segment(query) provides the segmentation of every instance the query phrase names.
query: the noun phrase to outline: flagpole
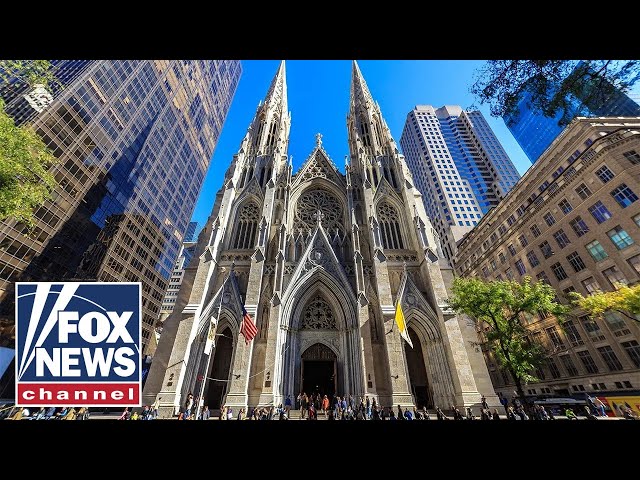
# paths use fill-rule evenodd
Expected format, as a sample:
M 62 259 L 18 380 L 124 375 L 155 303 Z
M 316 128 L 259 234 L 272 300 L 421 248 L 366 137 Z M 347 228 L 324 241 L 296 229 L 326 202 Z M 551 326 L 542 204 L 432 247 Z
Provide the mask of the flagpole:
M 209 369 L 213 355 L 213 350 L 215 346 L 215 342 L 216 341 L 212 340 L 213 344 L 208 356 L 205 369 L 203 373 L 203 380 L 202 378 L 200 397 L 199 399 L 195 418 L 198 419 L 202 408 L 204 405 L 205 388 L 207 384 L 208 376 Z M 219 302 L 218 310 L 216 318 L 216 330 L 218 325 L 221 313 L 222 303 L 225 285 L 229 277 L 228 275 L 219 290 Z M 209 329 L 210 329 L 207 336 L 207 342 L 211 332 L 212 327 L 210 324 Z M 213 338 L 215 339 L 215 333 Z

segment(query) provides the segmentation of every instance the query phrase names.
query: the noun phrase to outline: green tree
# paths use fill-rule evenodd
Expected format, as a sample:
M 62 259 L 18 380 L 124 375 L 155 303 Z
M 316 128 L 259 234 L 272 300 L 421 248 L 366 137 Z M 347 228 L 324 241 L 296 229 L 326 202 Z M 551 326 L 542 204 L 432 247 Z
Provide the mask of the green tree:
M 607 311 L 615 311 L 636 322 L 640 322 L 640 284 L 630 286 L 618 284 L 616 290 L 608 292 L 599 291 L 585 297 L 577 292 L 571 292 L 570 297 L 575 305 L 594 317 L 600 317 Z
M 4 104 L 0 98 L 0 221 L 11 218 L 24 223 L 31 230 L 34 224 L 33 217 L 36 208 L 43 204 L 45 200 L 51 197 L 51 193 L 57 184 L 49 169 L 58 160 L 30 125 L 16 126 L 12 118 L 4 112 Z M 0 62 L 0 87 L 8 87 L 25 82 L 30 86 L 40 84 L 48 88 L 56 81 L 51 64 L 45 60 L 28 61 L 4 60 Z
M 559 111 L 562 115 L 558 123 L 562 126 L 567 125 L 574 116 L 575 106 L 571 103 L 577 100 L 590 109 L 596 109 L 618 90 L 628 92 L 640 76 L 640 60 L 587 60 L 579 62 L 574 60 L 490 60 L 476 70 L 474 82 L 470 89 L 483 105 L 488 102 L 492 116 L 502 117 L 514 113 L 518 104 L 526 91 L 531 95 L 530 106 L 548 117 L 554 117 Z
M 453 281 L 453 295 L 448 301 L 449 307 L 457 313 L 467 315 L 473 319 L 484 338 L 484 342 L 493 352 L 501 366 L 510 372 L 514 380 L 519 397 L 526 403 L 523 384 L 539 380 L 533 374 L 538 367 L 542 365 L 545 355 L 542 346 L 530 341 L 527 330 L 522 321 L 523 314 L 537 314 L 542 312 L 555 315 L 560 322 L 568 311 L 567 307 L 556 302 L 556 292 L 552 287 L 542 282 L 531 283 L 531 277 L 524 277 L 522 283 L 511 281 L 485 281 L 475 278 L 457 278 Z

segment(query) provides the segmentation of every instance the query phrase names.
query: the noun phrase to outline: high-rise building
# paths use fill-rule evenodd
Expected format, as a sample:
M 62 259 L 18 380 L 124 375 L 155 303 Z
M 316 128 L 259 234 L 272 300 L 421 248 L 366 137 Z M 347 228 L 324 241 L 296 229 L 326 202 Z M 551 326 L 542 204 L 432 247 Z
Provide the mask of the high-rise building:
M 185 233 L 184 238 L 184 242 L 193 242 L 194 240 L 194 236 L 198 226 L 198 222 L 190 222 Z
M 638 284 L 640 276 L 640 118 L 575 118 L 551 145 L 498 206 L 488 213 L 459 244 L 456 271 L 460 276 L 479 277 L 491 280 L 521 280 L 525 275 L 554 287 L 560 302 L 568 303 L 567 294 L 576 291 L 586 296 L 598 290 L 613 291 L 620 284 Z M 593 318 L 575 308 L 561 326 L 554 317 L 543 314 L 523 316 L 522 320 L 531 333 L 531 339 L 542 344 L 548 355 L 546 363 L 534 373 L 538 380 L 526 386 L 525 391 L 534 399 L 543 394 L 584 399 L 585 393 L 600 397 L 617 416 L 616 406 L 627 402 L 640 414 L 640 323 L 616 311 L 606 312 L 602 318 Z M 511 398 L 514 388 L 513 380 L 491 352 L 483 349 L 495 389 Z
M 162 303 L 160 311 L 160 321 L 163 322 L 173 311 L 177 297 L 184 275 L 185 269 L 193 257 L 197 243 L 192 241 L 183 242 L 177 259 L 164 297 Z
M 161 416 L 175 415 L 190 391 L 199 401 L 196 406 L 243 408 L 279 404 L 303 391 L 309 394 L 368 396 L 384 406 L 427 407 L 459 405 L 478 409 L 483 393 L 490 403 L 498 405 L 481 353 L 470 344 L 476 333 L 465 321 L 442 308 L 453 273 L 446 261 L 439 259 L 432 227 L 405 163 L 357 65 L 353 64 L 350 108 L 347 120 L 350 161 L 342 175 L 323 147 L 320 133 L 307 160 L 295 174 L 287 157 L 290 123 L 284 61 L 228 168 L 211 213 L 200 237 L 192 263 L 187 267 L 173 313 L 167 318 L 143 394 L 145 404 L 159 399 Z M 400 336 L 394 318 L 396 301 L 402 301 L 412 349 Z M 244 310 L 255 320 L 259 334 L 247 343 L 239 330 Z
M 36 226 L 29 236 L 25 226 L 12 221 L 0 222 L 0 317 L 4 319 L 5 332 L 12 337 L 15 281 L 99 280 L 106 281 L 141 281 L 143 285 L 143 320 L 142 343 L 146 346 L 157 319 L 161 303 L 216 144 L 241 74 L 240 61 L 92 61 L 75 70 L 67 70 L 66 86 L 54 95 L 53 102 L 33 119 L 33 127 L 60 161 L 51 169 L 59 185 L 52 198 L 35 212 Z
M 30 86 L 25 82 L 15 78 L 11 79 L 0 87 L 0 97 L 5 102 L 4 111 L 12 117 L 16 125 L 21 125 L 32 120 L 47 107 L 66 87 L 74 82 L 82 73 L 86 69 L 96 61 L 90 60 L 50 60 L 51 68 L 56 80 L 46 88 L 40 84 Z
M 464 111 L 460 106 L 446 106 L 436 109 L 429 105 L 417 105 L 408 115 L 400 141 L 407 162 L 418 190 L 422 193 L 426 210 L 438 233 L 444 256 L 451 261 L 456 254 L 456 243 L 477 224 L 481 217 L 499 202 L 517 182 L 520 176 L 510 159 L 481 113 L 477 111 Z
M 557 112 L 554 117 L 548 117 L 531 105 L 531 94 L 526 91 L 518 103 L 514 113 L 503 117 L 505 123 L 531 162 L 535 162 L 565 127 L 558 124 L 562 116 L 562 112 Z M 620 90 L 613 88 L 604 95 L 597 95 L 586 103 L 587 94 L 591 91 L 588 83 L 584 90 L 576 96 L 568 98 L 569 104 L 569 120 L 578 116 L 617 117 L 640 116 L 640 105 Z M 549 96 L 553 95 L 555 89 L 550 89 Z M 577 68 L 583 63 L 579 62 Z M 600 81 L 594 79 L 593 82 Z

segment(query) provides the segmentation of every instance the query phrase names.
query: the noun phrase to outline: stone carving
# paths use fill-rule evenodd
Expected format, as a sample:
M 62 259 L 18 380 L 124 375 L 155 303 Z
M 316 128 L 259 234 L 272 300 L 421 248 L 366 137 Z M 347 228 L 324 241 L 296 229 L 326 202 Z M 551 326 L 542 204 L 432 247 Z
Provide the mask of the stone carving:
M 301 195 L 297 202 L 294 220 L 294 229 L 301 231 L 313 231 L 317 223 L 318 211 L 322 212 L 321 219 L 321 223 L 326 232 L 335 232 L 336 229 L 343 233 L 343 211 L 341 203 L 330 193 L 325 190 L 312 190 L 306 192 Z
M 301 329 L 328 330 L 336 330 L 337 328 L 336 320 L 329 304 L 318 294 L 308 305 L 305 309 L 302 315 Z

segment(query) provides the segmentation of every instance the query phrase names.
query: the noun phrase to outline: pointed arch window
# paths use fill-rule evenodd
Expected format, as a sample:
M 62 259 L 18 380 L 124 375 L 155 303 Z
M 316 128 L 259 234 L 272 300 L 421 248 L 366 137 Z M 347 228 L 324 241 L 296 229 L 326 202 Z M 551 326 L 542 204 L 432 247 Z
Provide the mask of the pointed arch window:
M 379 205 L 378 210 L 378 218 L 380 230 L 382 238 L 383 248 L 388 249 L 403 249 L 404 247 L 399 221 L 399 217 L 396 209 L 388 203 L 385 202 Z
M 255 203 L 251 202 L 242 207 L 237 218 L 235 235 L 232 248 L 237 249 L 252 249 L 255 244 L 258 227 L 259 211 L 258 207 Z
M 327 301 L 321 295 L 316 295 L 306 308 L 302 315 L 301 324 L 301 329 L 326 330 L 336 330 L 337 326 L 336 319 L 333 314 L 333 310 Z

